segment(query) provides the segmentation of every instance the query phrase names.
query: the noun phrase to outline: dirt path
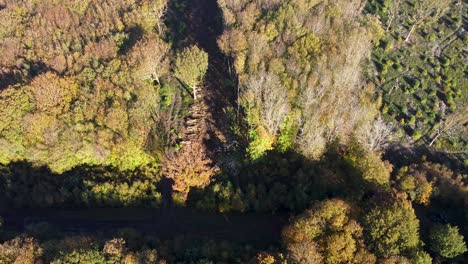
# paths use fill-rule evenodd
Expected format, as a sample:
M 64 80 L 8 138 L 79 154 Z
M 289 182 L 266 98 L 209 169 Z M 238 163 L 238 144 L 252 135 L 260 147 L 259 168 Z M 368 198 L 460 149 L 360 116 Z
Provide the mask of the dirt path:
M 274 215 L 255 213 L 237 213 L 227 214 L 200 212 L 185 208 L 172 209 L 169 213 L 166 209 L 139 209 L 124 208 L 120 209 L 97 209 L 75 210 L 41 209 L 29 209 L 0 211 L 0 213 L 5 221 L 5 228 L 23 231 L 28 225 L 45 221 L 61 232 L 71 234 L 92 233 L 101 232 L 111 234 L 123 228 L 131 228 L 141 233 L 154 235 L 161 239 L 172 239 L 179 235 L 189 236 L 201 239 L 212 239 L 243 243 L 247 243 L 261 247 L 266 247 L 279 243 L 281 230 L 287 219 L 287 215 Z
M 223 25 L 222 16 L 216 0 L 193 0 L 187 2 L 187 7 L 181 18 L 185 23 L 187 27 L 187 44 L 192 45 L 197 45 L 208 53 L 209 57 L 209 67 L 207 72 L 205 78 L 199 101 L 192 106 L 189 117 L 185 120 L 184 138 L 183 143 L 188 144 L 196 140 L 204 140 L 208 152 L 212 152 L 216 150 L 230 145 L 234 141 L 229 134 L 229 121 L 224 110 L 229 107 L 236 110 L 237 104 L 236 78 L 230 69 L 232 64 L 231 60 L 222 53 L 217 44 L 217 38 L 223 33 Z M 227 86 L 227 81 L 234 85 Z

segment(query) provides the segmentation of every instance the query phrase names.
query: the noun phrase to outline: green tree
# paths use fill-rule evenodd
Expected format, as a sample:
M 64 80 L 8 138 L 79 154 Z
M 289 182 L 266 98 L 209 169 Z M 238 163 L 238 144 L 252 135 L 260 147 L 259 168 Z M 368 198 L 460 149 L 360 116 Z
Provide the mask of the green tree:
M 181 81 L 187 85 L 192 89 L 194 98 L 196 100 L 199 93 L 199 86 L 203 79 L 205 75 L 208 68 L 208 54 L 204 51 L 200 49 L 196 46 L 192 46 L 192 47 L 184 49 L 177 57 L 175 65 L 175 76 Z
M 420 242 L 419 235 L 419 222 L 412 207 L 410 202 L 404 201 L 400 202 L 395 202 L 392 204 L 379 206 L 371 210 L 364 218 L 364 227 L 370 245 L 373 245 L 375 253 L 383 257 L 387 257 L 399 255 L 412 250 L 416 249 Z
M 461 254 L 465 253 L 467 250 L 466 244 L 463 237 L 459 232 L 459 228 L 455 226 L 453 227 L 448 224 L 446 225 L 439 225 L 434 228 L 430 231 L 429 240 L 431 250 L 441 256 L 445 258 L 452 258 L 456 257 Z
M 413 256 L 412 257 L 412 263 L 417 264 L 432 264 L 432 259 L 430 255 L 426 252 L 421 250 L 416 252 L 415 252 Z

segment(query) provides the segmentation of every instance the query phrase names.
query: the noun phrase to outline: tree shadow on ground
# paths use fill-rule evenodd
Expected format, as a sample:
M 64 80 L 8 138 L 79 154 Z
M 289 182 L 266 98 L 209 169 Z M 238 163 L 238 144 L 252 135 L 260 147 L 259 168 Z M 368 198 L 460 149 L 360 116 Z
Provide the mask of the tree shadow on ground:
M 61 174 L 54 173 L 46 166 L 37 166 L 29 162 L 15 162 L 0 167 L 0 197 L 3 205 L 12 208 L 76 208 L 99 207 L 160 207 L 162 200 L 161 194 L 157 184 L 162 179 L 157 172 L 151 168 L 144 168 L 123 172 L 113 167 L 107 166 L 98 166 L 82 165 Z
M 209 186 L 203 189 L 192 189 L 187 204 L 191 207 L 203 210 L 234 211 L 289 212 L 293 213 L 302 211 L 310 206 L 314 201 L 333 198 L 341 198 L 358 202 L 370 199 L 379 193 L 385 192 L 385 187 L 365 181 L 362 176 L 343 156 L 340 148 L 330 147 L 321 160 L 311 160 L 298 153 L 292 151 L 284 153 L 272 150 L 259 160 L 247 162 L 237 161 L 238 168 L 234 170 L 232 165 L 225 164 L 224 169 Z
M 410 146 L 398 144 L 394 144 L 386 151 L 383 158 L 388 160 L 396 167 L 400 167 L 407 166 L 411 164 L 420 162 L 424 156 L 430 162 L 443 164 L 452 170 L 464 174 L 468 174 L 468 166 L 465 165 L 465 162 L 468 158 L 468 153 L 458 152 L 460 153 L 453 153 L 424 146 L 425 145 L 415 146 Z
M 239 138 L 231 132 L 231 128 L 235 125 L 240 127 L 245 130 L 246 126 L 240 117 L 240 111 L 238 111 L 237 116 L 233 117 L 238 107 L 238 83 L 237 76 L 233 69 L 233 59 L 222 53 L 218 46 L 217 41 L 218 37 L 224 32 L 224 24 L 222 12 L 216 0 L 170 0 L 166 19 L 167 33 L 166 39 L 173 44 L 173 48 L 177 51 L 192 45 L 196 45 L 208 53 L 209 61 L 209 66 L 205 78 L 203 88 L 204 102 L 208 107 L 208 112 L 212 115 L 206 118 L 209 125 L 209 139 L 205 143 L 209 149 L 213 149 L 229 143 L 235 140 L 244 143 L 245 140 Z M 232 123 L 237 121 L 237 125 Z M 222 135 L 221 140 L 218 135 Z

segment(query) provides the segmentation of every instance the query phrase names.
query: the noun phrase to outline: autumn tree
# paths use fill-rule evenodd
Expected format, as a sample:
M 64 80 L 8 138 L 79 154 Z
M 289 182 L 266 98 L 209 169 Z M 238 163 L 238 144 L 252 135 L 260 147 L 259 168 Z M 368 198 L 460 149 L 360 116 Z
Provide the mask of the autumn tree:
M 294 219 L 291 224 L 283 230 L 283 240 L 288 251 L 288 257 L 294 263 L 350 263 L 364 261 L 367 263 L 375 263 L 375 258 L 372 254 L 368 252 L 362 239 L 362 228 L 354 218 L 351 205 L 342 200 L 328 200 L 315 204 L 312 209 L 308 210 Z
M 378 206 L 371 210 L 364 218 L 365 233 L 368 240 L 369 245 L 372 245 L 372 249 L 381 257 L 386 257 L 402 255 L 406 252 L 417 249 L 420 242 L 419 237 L 419 221 L 416 216 L 410 202 L 402 201 L 400 202 L 395 202 Z
M 143 166 L 154 160 L 154 154 L 160 155 L 163 151 L 150 145 L 163 145 L 154 142 L 156 138 L 166 138 L 180 130 L 182 101 L 185 95 L 180 92 L 180 84 L 168 77 L 172 74 L 170 62 L 175 60 L 168 44 L 163 41 L 163 18 L 167 5 L 167 0 L 118 1 L 74 0 L 14 1 L 9 0 L 0 2 L 0 15 L 5 22 L 0 24 L 0 105 L 5 106 L 0 112 L 1 121 L 0 128 L 0 162 L 7 163 L 13 160 L 24 160 L 39 165 L 47 165 L 55 172 L 63 172 L 81 164 L 107 165 L 132 170 L 139 166 Z M 172 126 L 163 129 L 164 118 L 169 115 Z M 159 103 L 163 98 L 170 103 L 163 107 L 171 110 L 161 109 Z M 163 78 L 165 87 L 153 87 L 152 83 L 163 84 Z M 154 131 L 161 131 L 156 137 Z
M 126 244 L 125 240 L 121 238 L 116 238 L 106 242 L 104 246 L 103 251 L 106 254 L 111 255 L 119 257 L 122 257 L 126 252 L 127 251 Z
M 376 184 L 383 185 L 389 183 L 390 179 L 390 175 L 393 169 L 392 165 L 387 161 L 382 161 L 381 154 L 373 152 L 363 148 L 363 146 L 354 143 L 348 148 L 347 152 L 344 157 L 347 162 L 352 166 L 361 174 L 363 179 L 368 182 Z
M 127 264 L 153 263 L 164 264 L 168 263 L 164 259 L 158 258 L 158 253 L 156 250 L 152 249 L 145 249 L 147 250 L 143 250 L 136 252 L 132 252 L 126 255 L 124 259 L 124 263 Z
M 0 245 L 0 263 L 13 263 L 30 264 L 34 264 L 38 262 L 43 253 L 43 250 L 35 239 L 31 238 L 22 238 L 18 237 L 11 240 L 7 241 Z
M 278 127 L 288 117 L 288 123 L 285 130 L 291 127 L 288 137 L 291 145 L 296 145 L 301 152 L 309 158 L 318 159 L 324 152 L 328 144 L 338 139 L 346 141 L 357 127 L 371 122 L 378 111 L 372 111 L 373 105 L 368 103 L 371 93 L 365 95 L 361 90 L 361 63 L 369 54 L 374 31 L 360 20 L 364 2 L 360 0 L 350 1 L 304 1 L 300 0 L 286 1 L 218 1 L 225 17 L 226 29 L 218 40 L 218 45 L 223 52 L 234 58 L 234 68 L 238 75 L 240 86 L 245 88 L 241 104 L 249 115 L 247 119 L 251 127 L 249 154 L 253 157 L 261 156 L 265 151 L 274 148 L 278 138 L 285 135 L 278 132 Z M 252 87 L 260 85 L 267 94 L 264 98 L 254 95 Z M 263 110 L 271 111 L 264 114 Z
M 55 114 L 59 114 L 68 111 L 70 108 L 70 102 L 77 96 L 78 90 L 78 86 L 73 78 L 62 78 L 51 72 L 46 73 L 38 76 L 32 81 L 30 90 L 34 97 L 36 104 L 36 108 L 39 110 Z
M 309 62 L 316 57 L 319 53 L 321 49 L 321 41 L 318 37 L 313 34 L 308 34 L 296 40 L 292 47 L 289 49 L 289 53 L 293 56 L 297 58 L 299 60 L 305 63 Z
M 464 238 L 459 232 L 458 227 L 447 224 L 448 225 L 438 225 L 430 230 L 429 241 L 431 250 L 441 256 L 445 258 L 453 258 L 458 256 L 468 251 Z
M 432 264 L 432 259 L 430 255 L 426 252 L 422 250 L 417 250 L 411 257 L 412 263 L 423 264 Z
M 247 263 L 251 264 L 287 264 L 287 263 L 282 254 L 274 254 L 267 252 L 263 252 L 259 253 Z
M 159 34 L 164 34 L 164 17 L 167 12 L 167 7 L 168 1 L 164 0 L 152 0 L 150 1 L 146 0 L 142 2 L 139 12 L 138 12 L 141 17 L 142 23 L 144 29 L 150 32 L 156 28 Z
M 169 46 L 158 37 L 160 36 L 153 36 L 143 40 L 139 41 L 136 45 L 132 52 L 131 57 L 132 62 L 139 66 L 136 72 L 136 74 L 142 77 L 142 79 L 148 79 L 157 82 L 159 85 L 161 76 L 168 73 L 169 69 L 169 57 L 168 59 Z
M 462 206 L 468 206 L 468 187 L 464 181 L 465 175 L 453 171 L 445 165 L 426 161 L 424 156 L 421 163 L 412 164 L 407 168 L 403 167 L 401 170 L 401 174 L 397 174 L 397 187 L 401 190 L 406 189 L 411 199 L 419 200 L 425 197 L 428 199 L 432 197 L 447 204 Z
M 243 51 L 247 49 L 248 47 L 247 39 L 242 30 L 234 29 L 235 30 L 230 30 L 226 31 L 221 35 L 217 41 L 218 44 L 221 50 L 227 54 L 236 54 Z
M 188 86 L 192 89 L 193 95 L 195 100 L 197 99 L 200 91 L 200 87 L 199 87 L 203 80 L 208 68 L 208 54 L 196 46 L 191 46 L 193 47 L 186 48 L 178 55 L 175 64 L 175 76 L 182 82 Z
M 420 171 L 414 169 L 414 167 L 410 169 L 409 167 L 402 167 L 398 172 L 396 178 L 397 188 L 402 191 L 408 194 L 409 198 L 413 201 L 420 204 L 427 205 L 430 203 L 430 199 L 433 191 L 433 182 L 429 182 L 424 172 Z
M 163 164 L 163 174 L 168 178 L 174 180 L 173 190 L 180 192 L 186 197 L 191 187 L 196 187 L 201 188 L 207 186 L 217 171 L 217 167 L 213 166 L 211 159 L 207 155 L 205 148 L 201 142 L 194 142 L 184 146 L 178 152 L 167 155 Z
M 100 251 L 94 246 L 93 248 L 84 248 L 74 249 L 62 252 L 60 255 L 51 262 L 53 264 L 69 264 L 92 263 L 109 263 L 106 258 L 106 255 Z

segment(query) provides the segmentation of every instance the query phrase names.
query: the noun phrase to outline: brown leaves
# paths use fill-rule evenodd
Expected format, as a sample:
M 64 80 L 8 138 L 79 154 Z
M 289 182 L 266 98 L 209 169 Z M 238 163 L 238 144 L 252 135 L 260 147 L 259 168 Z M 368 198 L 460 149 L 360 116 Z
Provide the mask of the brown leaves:
M 190 187 L 205 187 L 210 183 L 211 179 L 217 172 L 218 168 L 212 165 L 212 161 L 207 155 L 205 148 L 201 142 L 194 142 L 184 146 L 178 153 L 167 155 L 163 165 L 163 172 L 166 177 L 174 180 L 173 189 L 188 195 Z
M 107 39 L 105 39 L 98 42 L 99 43 L 92 42 L 88 44 L 85 48 L 85 53 L 94 58 L 108 60 L 116 57 L 117 56 L 118 48 L 116 44 L 112 41 Z
M 30 89 L 34 97 L 36 103 L 36 107 L 38 110 L 50 112 L 55 114 L 59 114 L 69 109 L 69 105 L 72 100 L 78 94 L 78 86 L 73 78 L 68 77 L 62 78 L 51 72 L 46 73 L 38 76 L 32 81 Z
M 159 83 L 161 76 L 166 75 L 169 71 L 170 62 L 168 57 L 169 53 L 169 45 L 163 41 L 158 37 L 158 36 L 154 35 L 149 38 L 138 42 L 135 46 L 130 56 L 130 63 L 137 66 L 137 70 L 136 73 L 141 79 L 145 80 L 149 79 L 155 81 Z
M 104 246 L 103 251 L 104 253 L 108 255 L 112 255 L 118 257 L 120 257 L 126 253 L 127 249 L 125 240 L 121 238 L 114 238 L 114 239 L 107 241 Z
M 245 36 L 242 30 L 234 29 L 226 32 L 218 39 L 218 44 L 223 52 L 228 53 L 226 54 L 238 53 L 243 51 L 248 48 L 248 44 Z
M 32 238 L 22 238 L 18 237 L 0 245 L 0 263 L 11 263 L 32 264 L 36 262 L 43 253 L 42 249 L 37 242 L 37 241 Z
M 0 66 L 12 67 L 19 66 L 17 62 L 21 52 L 21 46 L 16 39 L 12 38 L 10 38 L 5 40 L 3 44 L 0 41 Z

